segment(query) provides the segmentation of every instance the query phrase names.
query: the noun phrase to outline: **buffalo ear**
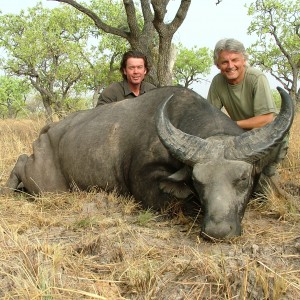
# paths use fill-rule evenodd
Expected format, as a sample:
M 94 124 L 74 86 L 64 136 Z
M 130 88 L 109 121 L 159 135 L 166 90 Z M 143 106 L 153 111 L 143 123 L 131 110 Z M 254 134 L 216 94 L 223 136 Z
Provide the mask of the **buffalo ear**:
M 179 170 L 171 175 L 165 178 L 160 181 L 159 186 L 160 190 L 173 196 L 179 199 L 184 199 L 191 195 L 193 193 L 189 186 L 188 186 L 186 182 L 188 181 L 190 177 L 189 175 L 189 171 L 187 167 L 183 167 L 183 168 Z

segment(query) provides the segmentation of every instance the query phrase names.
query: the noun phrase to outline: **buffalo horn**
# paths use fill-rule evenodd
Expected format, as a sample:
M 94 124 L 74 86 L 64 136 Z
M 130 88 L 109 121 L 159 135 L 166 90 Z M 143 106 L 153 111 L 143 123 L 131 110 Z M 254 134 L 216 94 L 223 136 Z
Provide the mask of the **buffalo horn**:
M 273 122 L 263 127 L 248 131 L 232 139 L 228 139 L 226 144 L 216 141 L 210 141 L 185 133 L 174 127 L 166 116 L 167 106 L 173 95 L 164 101 L 158 111 L 156 122 L 158 134 L 162 143 L 169 149 L 173 156 L 187 164 L 192 165 L 201 159 L 209 159 L 215 156 L 220 150 L 225 152 L 224 154 L 226 159 L 248 161 L 246 162 L 253 163 L 265 156 L 277 145 L 281 142 L 289 130 L 292 124 L 294 115 L 294 109 L 292 101 L 290 97 L 282 88 L 278 87 L 278 90 L 281 96 L 282 102 L 280 113 Z
M 174 95 L 172 95 L 164 101 L 158 111 L 157 117 L 156 121 L 158 134 L 161 141 L 165 146 L 171 152 L 174 157 L 183 162 L 189 165 L 193 165 L 202 158 L 207 158 L 212 157 L 212 153 L 214 149 L 219 146 L 219 143 L 208 141 L 192 135 L 185 133 L 171 124 L 170 120 L 166 117 L 167 113 L 166 112 L 168 103 Z

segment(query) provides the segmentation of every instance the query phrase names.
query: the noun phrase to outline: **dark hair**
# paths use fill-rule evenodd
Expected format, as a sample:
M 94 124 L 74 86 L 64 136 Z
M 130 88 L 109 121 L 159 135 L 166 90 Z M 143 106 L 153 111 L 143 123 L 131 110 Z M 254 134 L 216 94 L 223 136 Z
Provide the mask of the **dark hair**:
M 248 58 L 248 54 L 246 52 L 244 45 L 239 41 L 232 38 L 226 38 L 217 42 L 217 43 L 214 50 L 214 61 L 215 65 L 217 65 L 219 56 L 219 53 L 224 50 L 231 52 L 234 52 L 241 53 L 244 57 L 247 62 Z
M 125 69 L 127 64 L 127 60 L 130 58 L 142 58 L 144 61 L 144 65 L 147 73 L 149 72 L 149 68 L 148 61 L 146 55 L 145 56 L 142 52 L 135 50 L 131 50 L 124 53 L 120 64 L 120 69 L 119 69 L 124 79 L 126 79 L 127 78 L 123 71 L 123 69 Z

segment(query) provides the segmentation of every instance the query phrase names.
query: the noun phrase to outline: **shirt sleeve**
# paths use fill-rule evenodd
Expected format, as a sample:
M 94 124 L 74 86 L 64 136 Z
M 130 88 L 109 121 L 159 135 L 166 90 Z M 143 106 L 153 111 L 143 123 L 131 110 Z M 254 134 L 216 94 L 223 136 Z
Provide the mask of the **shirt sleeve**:
M 224 106 L 223 105 L 219 97 L 215 87 L 216 85 L 215 79 L 214 78 L 210 86 L 207 99 L 209 103 L 210 103 L 217 108 L 220 109 Z
M 124 92 L 120 84 L 118 83 L 112 83 L 112 84 L 105 88 L 100 95 L 98 99 L 98 101 L 96 107 L 102 105 L 118 101 L 118 100 L 126 98 L 124 96 Z
M 96 107 L 102 105 L 110 103 L 116 101 L 110 98 L 112 97 L 109 96 L 109 92 L 108 94 L 105 88 L 100 95 L 98 99 L 98 101 L 96 105 Z
M 272 113 L 276 113 L 276 108 L 268 81 L 265 75 L 260 75 L 257 80 L 257 82 L 254 97 L 254 115 L 256 116 L 264 114 Z

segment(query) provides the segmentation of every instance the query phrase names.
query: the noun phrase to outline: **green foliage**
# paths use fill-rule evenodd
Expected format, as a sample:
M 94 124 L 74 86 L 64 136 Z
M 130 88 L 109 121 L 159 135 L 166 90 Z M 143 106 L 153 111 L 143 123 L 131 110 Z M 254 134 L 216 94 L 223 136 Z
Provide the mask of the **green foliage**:
M 92 11 L 96 13 L 99 18 L 108 25 L 117 28 L 125 30 L 129 33 L 129 27 L 126 14 L 124 9 L 124 5 L 123 1 L 119 0 L 91 0 L 88 6 Z M 143 24 L 144 22 L 142 13 L 137 3 L 138 10 L 135 11 L 138 25 L 140 30 L 142 30 Z M 122 39 L 122 40 L 124 44 L 124 39 Z
M 252 57 L 251 63 L 270 73 L 274 77 L 285 87 L 296 100 L 300 101 L 300 91 L 298 86 L 299 82 L 300 54 L 300 2 L 297 0 L 257 0 L 248 6 L 248 13 L 253 19 L 248 29 L 248 33 L 256 35 L 258 39 L 248 50 Z
M 281 98 L 279 93 L 275 88 L 273 91 L 272 89 L 272 95 L 277 109 L 279 112 L 281 105 Z
M 41 94 L 46 110 L 54 109 L 54 111 L 59 112 L 63 106 L 64 100 L 85 71 L 86 65 L 82 59 L 81 54 L 88 40 L 88 29 L 90 25 L 88 20 L 77 15 L 68 7 L 49 10 L 42 7 L 41 2 L 34 7 L 27 10 L 28 12 L 21 11 L 20 15 L 4 15 L 0 17 L 0 33 L 2 38 L 0 42 L 0 46 L 5 50 L 6 56 L 2 61 L 2 65 L 8 74 L 19 76 L 27 79 L 37 91 Z
M 70 98 L 66 98 L 64 102 L 64 111 L 68 112 L 74 112 L 79 110 L 83 110 L 88 108 L 92 108 L 93 106 L 91 102 L 88 98 L 84 97 L 77 97 L 73 98 L 69 97 Z
M 200 82 L 204 80 L 203 76 L 208 75 L 211 67 L 213 63 L 212 58 L 212 51 L 205 47 L 199 48 L 195 46 L 191 49 L 187 49 L 180 43 L 177 48 L 178 50 L 173 72 L 173 80 L 174 84 L 178 85 L 179 84 L 188 87 L 195 82 Z
M 148 224 L 150 222 L 156 219 L 156 217 L 153 212 L 150 211 L 150 210 L 146 210 L 142 212 L 138 215 L 138 221 L 137 219 L 138 224 L 144 226 Z
M 41 100 L 48 116 L 51 120 L 53 112 L 59 115 L 63 115 L 67 112 L 86 107 L 92 105 L 82 100 L 84 94 L 90 91 L 97 95 L 101 89 L 112 81 L 121 78 L 118 69 L 118 63 L 121 55 L 128 45 L 119 37 L 117 38 L 104 33 L 100 33 L 91 20 L 85 15 L 66 5 L 50 10 L 43 7 L 40 2 L 36 6 L 25 11 L 21 11 L 20 15 L 0 15 L 0 46 L 5 53 L 0 64 L 7 74 L 26 78 L 40 95 Z M 121 24 L 124 20 L 124 15 L 120 15 L 120 3 L 105 0 L 103 1 L 92 1 L 92 5 L 98 5 L 99 14 L 108 20 Z M 108 18 L 114 15 L 113 19 Z
M 26 104 L 25 99 L 26 101 L 26 96 L 29 92 L 29 85 L 22 80 L 17 78 L 5 76 L 0 76 L 0 114 L 2 118 L 6 117 L 11 118 L 15 118 L 21 111 L 25 109 Z
M 112 82 L 121 80 L 122 77 L 119 71 L 119 66 L 123 53 L 129 49 L 129 44 L 125 39 L 115 35 L 107 34 L 93 27 L 91 32 L 95 38 L 89 49 L 83 53 L 84 59 L 88 62 L 89 70 L 86 74 L 85 81 L 82 81 L 83 87 L 92 90 L 96 88 L 98 92 Z M 101 1 L 93 0 L 88 7 L 90 9 L 97 14 L 98 17 L 109 25 L 129 30 L 122 2 L 120 1 L 105 0 Z
M 84 218 L 79 220 L 74 223 L 74 229 L 78 229 L 79 228 L 83 229 L 90 228 L 96 225 L 97 223 L 97 219 L 94 217 L 93 217 L 88 216 Z

